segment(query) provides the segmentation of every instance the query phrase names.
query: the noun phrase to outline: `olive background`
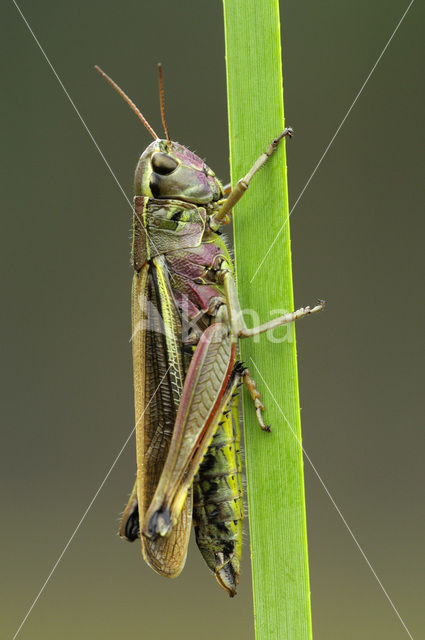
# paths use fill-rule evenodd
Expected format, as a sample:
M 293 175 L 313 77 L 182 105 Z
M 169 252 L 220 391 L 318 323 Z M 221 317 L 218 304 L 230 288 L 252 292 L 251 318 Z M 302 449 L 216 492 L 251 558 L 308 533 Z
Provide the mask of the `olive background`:
M 117 538 L 118 519 L 135 476 L 135 455 L 132 437 L 111 472 L 110 467 L 133 428 L 129 301 L 131 210 L 12 2 L 2 4 L 3 166 L 1 252 L 2 298 L 1 603 L 0 637 L 11 639 L 105 477 L 109 475 L 21 631 L 21 640 L 139 638 L 254 638 L 247 536 L 239 593 L 232 601 L 219 589 L 192 541 L 184 573 L 172 582 L 158 576 L 143 563 L 137 544 L 130 545 Z M 414 638 L 424 624 L 420 602 L 424 571 L 423 526 L 423 419 L 422 415 L 423 323 L 422 249 L 423 91 L 420 76 L 423 5 L 414 3 L 291 216 L 295 299 L 299 307 L 323 296 L 328 302 L 325 312 L 297 327 L 304 447 Z M 21 9 L 130 200 L 134 165 L 151 138 L 132 113 L 92 68 L 96 63 L 103 67 L 137 103 L 155 129 L 161 131 L 156 63 L 164 63 L 167 115 L 171 136 L 199 153 L 225 182 L 228 178 L 227 112 L 222 8 L 220 2 L 170 1 L 77 2 L 20 0 Z M 407 0 L 324 2 L 281 1 L 286 120 L 297 132 L 287 148 L 290 201 L 294 203 L 407 6 Z M 314 638 L 318 639 L 403 639 L 407 634 L 307 460 L 305 470 Z M 273 286 L 272 254 L 262 268 L 270 271 L 269 286 Z

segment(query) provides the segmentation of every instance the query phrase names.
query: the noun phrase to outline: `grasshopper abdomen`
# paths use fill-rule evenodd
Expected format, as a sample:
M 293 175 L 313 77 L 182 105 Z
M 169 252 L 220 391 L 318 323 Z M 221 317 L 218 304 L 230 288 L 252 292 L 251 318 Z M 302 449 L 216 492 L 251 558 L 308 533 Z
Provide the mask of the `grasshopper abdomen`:
M 193 517 L 197 544 L 208 566 L 214 573 L 219 583 L 231 596 L 235 595 L 239 577 L 242 544 L 243 496 L 241 473 L 240 438 L 239 423 L 232 418 L 237 417 L 237 398 L 232 398 L 233 410 L 229 408 L 223 413 L 216 432 L 206 453 L 193 484 Z

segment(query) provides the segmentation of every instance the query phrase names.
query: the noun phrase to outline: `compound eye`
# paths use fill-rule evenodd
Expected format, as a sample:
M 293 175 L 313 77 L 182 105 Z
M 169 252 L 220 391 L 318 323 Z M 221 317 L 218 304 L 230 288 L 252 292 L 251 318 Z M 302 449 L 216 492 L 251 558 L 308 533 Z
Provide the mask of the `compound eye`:
M 171 173 L 175 170 L 179 163 L 166 153 L 157 152 L 152 155 L 151 162 L 152 168 L 154 172 L 160 175 L 167 175 Z

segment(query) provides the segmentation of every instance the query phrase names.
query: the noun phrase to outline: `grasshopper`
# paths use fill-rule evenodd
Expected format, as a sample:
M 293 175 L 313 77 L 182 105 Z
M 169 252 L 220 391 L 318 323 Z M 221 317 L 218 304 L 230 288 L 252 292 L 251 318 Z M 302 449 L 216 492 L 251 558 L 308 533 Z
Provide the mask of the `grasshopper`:
M 135 171 L 133 232 L 132 337 L 136 430 L 137 464 L 136 482 L 122 517 L 120 535 L 129 542 L 140 538 L 143 557 L 149 566 L 163 576 L 176 577 L 184 567 L 193 516 L 197 545 L 221 587 L 231 596 L 235 596 L 240 570 L 243 511 L 239 420 L 237 408 L 238 386 L 243 382 L 253 400 L 259 425 L 265 431 L 270 430 L 261 417 L 264 409 L 256 384 L 247 368 L 237 360 L 237 340 L 256 335 L 322 310 L 323 303 L 288 313 L 254 328 L 247 328 L 242 318 L 231 259 L 220 234 L 221 226 L 229 222 L 231 210 L 245 192 L 254 176 L 293 129 L 287 128 L 273 141 L 234 188 L 226 190 L 204 161 L 184 146 L 170 139 L 164 112 L 162 72 L 159 64 L 161 116 L 166 139 L 160 139 L 139 110 L 113 80 L 97 67 L 98 71 L 132 108 L 154 139 L 141 156 Z

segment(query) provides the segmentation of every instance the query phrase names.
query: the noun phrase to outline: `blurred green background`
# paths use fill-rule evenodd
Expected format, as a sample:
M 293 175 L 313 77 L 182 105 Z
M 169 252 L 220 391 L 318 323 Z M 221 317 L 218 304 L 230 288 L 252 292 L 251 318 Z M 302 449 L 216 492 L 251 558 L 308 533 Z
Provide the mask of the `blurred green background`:
M 11 1 L 2 5 L 3 114 L 2 193 L 2 420 L 1 637 L 12 637 L 133 427 L 129 297 L 131 270 L 129 265 L 130 209 Z M 321 316 L 297 326 L 304 446 L 413 635 L 421 633 L 420 596 L 424 576 L 421 414 L 422 279 L 423 216 L 419 217 L 423 151 L 423 87 L 420 83 L 423 6 L 415 2 L 291 217 L 296 305 L 326 297 L 329 306 Z M 134 165 L 151 138 L 128 109 L 92 69 L 97 62 L 130 94 L 154 127 L 160 130 L 156 62 L 164 63 L 167 117 L 172 137 L 205 156 L 218 175 L 228 181 L 228 149 L 223 24 L 221 2 L 64 2 L 22 0 L 19 5 L 130 199 Z M 144 565 L 138 547 L 117 539 L 118 518 L 136 473 L 134 445 L 131 439 L 19 635 L 23 639 L 202 638 L 253 638 L 248 541 L 246 545 L 239 594 L 232 601 L 219 589 L 192 543 L 185 571 L 175 582 L 160 578 Z M 288 149 L 290 199 L 293 204 L 408 4 L 402 0 L 343 2 L 281 1 L 286 118 L 297 132 Z M 408 637 L 307 461 L 305 465 L 314 638 L 318 639 L 396 639 Z

